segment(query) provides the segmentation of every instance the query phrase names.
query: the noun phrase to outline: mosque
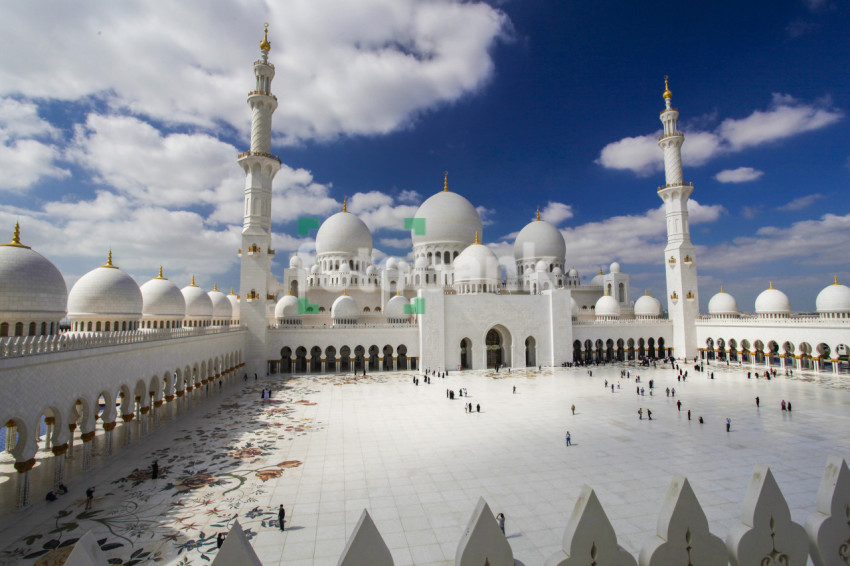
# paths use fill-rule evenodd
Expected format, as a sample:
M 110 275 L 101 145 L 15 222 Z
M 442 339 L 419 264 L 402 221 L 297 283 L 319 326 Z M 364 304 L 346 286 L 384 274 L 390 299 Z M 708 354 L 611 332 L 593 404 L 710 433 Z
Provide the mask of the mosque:
M 272 189 L 281 160 L 271 153 L 271 120 L 278 103 L 270 88 L 275 74 L 266 35 L 254 67 L 256 82 L 247 99 L 252 112 L 250 149 L 236 158 L 246 177 L 239 292 L 205 291 L 193 282 L 181 289 L 162 272 L 139 287 L 110 253 L 105 263 L 80 278 L 68 292 L 62 273 L 47 259 L 29 247 L 17 224 L 11 242 L 0 247 L 0 413 L 5 449 L 0 470 L 16 477 L 0 485 L 21 507 L 28 504 L 31 470 L 40 468 L 58 485 L 65 475 L 67 455 L 80 452 L 83 471 L 90 468 L 95 442 L 107 455 L 192 407 L 195 402 L 248 375 L 473 369 L 501 366 L 554 366 L 577 361 L 636 361 L 666 358 L 715 360 L 754 367 L 837 373 L 849 371 L 850 289 L 835 280 L 816 295 L 817 314 L 795 314 L 787 296 L 771 285 L 756 298 L 753 315 L 742 313 L 734 297 L 722 289 L 709 300 L 707 314 L 699 313 L 698 262 L 689 231 L 688 200 L 695 187 L 683 178 L 681 150 L 685 137 L 677 128 L 678 113 L 666 82 L 660 119 L 665 130 L 657 142 L 664 156 L 666 182 L 656 190 L 665 207 L 668 239 L 663 254 L 667 288 L 663 302 L 645 293 L 633 300 L 629 276 L 616 261 L 585 284 L 570 264 L 561 231 L 538 216 L 521 229 L 514 243 L 516 275 L 505 277 L 497 257 L 484 242 L 482 221 L 474 205 L 444 182 L 443 189 L 424 201 L 410 222 L 413 249 L 406 259 L 389 258 L 382 266 L 372 263 L 373 240 L 368 226 L 346 207 L 322 222 L 315 239 L 316 262 L 309 266 L 295 253 L 281 274 L 272 272 Z

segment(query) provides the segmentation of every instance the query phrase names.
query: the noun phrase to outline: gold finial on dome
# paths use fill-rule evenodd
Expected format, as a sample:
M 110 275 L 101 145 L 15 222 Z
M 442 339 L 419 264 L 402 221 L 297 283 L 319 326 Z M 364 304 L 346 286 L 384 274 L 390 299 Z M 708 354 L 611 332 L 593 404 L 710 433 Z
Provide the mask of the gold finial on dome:
M 445 171 L 444 178 L 444 187 L 443 192 L 449 192 L 447 179 L 448 175 L 448 171 Z
M 192 287 L 197 287 L 197 285 L 195 283 L 195 277 L 193 273 L 191 282 L 189 286 Z
M 769 284 L 769 289 L 774 289 L 772 282 L 771 280 Z
M 665 75 L 665 90 L 663 94 L 663 98 L 666 99 L 671 99 L 672 97 L 672 93 L 669 89 L 668 82 L 668 77 L 669 76 Z
M 479 239 L 479 234 L 477 230 L 475 233 L 475 238 L 474 245 L 480 245 L 481 243 Z
M 720 293 L 724 293 L 723 285 L 721 285 L 720 288 Z
M 163 268 L 161 264 L 159 267 L 159 271 L 158 276 L 154 279 L 166 279 L 163 275 Z
M 347 288 L 344 288 L 343 292 L 343 296 L 347 296 Z
M 31 248 L 20 243 L 20 229 L 19 224 L 20 223 L 16 222 L 12 240 L 9 244 L 3 244 L 3 246 L 17 247 L 29 249 Z
M 343 208 L 342 212 L 347 212 L 347 194 L 344 198 Z
M 837 279 L 837 275 L 834 275 L 834 281 L 833 285 L 837 285 L 839 284 Z
M 215 282 L 214 283 L 214 287 L 213 291 L 218 291 L 217 285 L 217 281 Z
M 541 219 L 539 206 L 537 207 L 536 220 L 538 221 L 542 220 Z
M 229 294 L 230 295 L 234 295 L 234 289 L 232 286 Z
M 267 21 L 265 24 L 264 34 L 264 38 L 261 42 L 260 45 L 261 50 L 267 52 L 270 50 L 270 44 L 267 36 L 269 23 Z
M 604 273 L 603 274 L 603 270 L 600 266 L 599 275 L 603 275 Z
M 649 296 L 648 291 L 646 288 L 645 291 L 644 296 Z
M 106 264 L 101 266 L 101 267 L 106 268 L 113 268 L 117 269 L 117 266 L 113 265 L 112 260 L 112 252 L 110 248 L 108 254 L 107 262 Z

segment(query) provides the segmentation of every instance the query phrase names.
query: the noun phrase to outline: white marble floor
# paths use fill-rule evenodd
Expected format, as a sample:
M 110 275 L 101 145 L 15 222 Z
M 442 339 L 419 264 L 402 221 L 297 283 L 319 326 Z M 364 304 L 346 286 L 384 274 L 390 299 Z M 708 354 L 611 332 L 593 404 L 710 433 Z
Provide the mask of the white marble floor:
M 368 383 L 349 384 L 347 380 L 301 376 L 289 380 L 275 400 L 287 399 L 289 423 L 310 423 L 292 436 L 273 432 L 262 448 L 239 488 L 255 490 L 234 502 L 220 494 L 223 487 L 211 485 L 169 495 L 169 508 L 157 507 L 150 536 L 142 529 L 127 536 L 134 542 L 110 553 L 128 560 L 133 549 L 159 554 L 164 563 L 205 563 L 185 539 L 209 537 L 226 518 L 208 510 L 217 500 L 252 531 L 252 544 L 265 565 L 335 564 L 363 508 L 368 509 L 398 564 L 452 564 L 458 542 L 479 495 L 486 499 L 494 513 L 505 512 L 507 536 L 517 559 L 529 566 L 543 563 L 558 547 L 581 485 L 593 486 L 623 545 L 636 556 L 645 540 L 654 533 L 659 509 L 674 472 L 687 476 L 709 519 L 712 531 L 723 539 L 740 514 L 740 504 L 755 463 L 769 464 L 799 524 L 812 512 L 827 454 L 850 457 L 850 376 L 746 380 L 746 369 L 715 369 L 715 379 L 690 370 L 687 382 L 679 383 L 673 370 L 634 368 L 648 393 L 638 397 L 633 380 L 619 379 L 621 366 L 593 368 L 592 378 L 585 369 L 522 370 L 495 378 L 477 370 L 413 386 L 410 373 L 384 374 Z M 111 460 L 86 481 L 112 482 L 180 447 L 171 429 L 157 432 L 137 445 L 134 452 Z M 40 502 L 25 514 L 0 520 L 1 564 L 22 538 L 54 525 L 56 508 Z M 278 418 L 256 402 L 256 385 L 243 391 L 238 385 L 225 399 L 210 401 L 210 407 L 242 403 L 266 420 Z M 182 432 L 228 424 L 227 413 L 203 410 L 174 424 Z M 166 489 L 143 495 L 128 483 L 110 485 L 110 497 L 159 501 Z M 281 533 L 270 519 L 281 502 L 287 508 L 287 530 Z M 261 479 L 257 470 L 279 462 L 303 463 Z M 447 400 L 446 389 L 468 388 L 469 399 Z M 242 472 L 210 469 L 212 476 L 234 478 Z M 638 420 L 637 408 L 652 409 L 653 421 Z M 269 378 L 258 386 L 283 387 L 282 378 Z M 464 413 L 466 401 L 481 405 L 481 413 Z M 162 525 L 180 522 L 179 539 Z M 793 413 L 780 411 L 782 398 L 793 402 Z M 230 443 L 227 448 L 243 447 L 250 435 Z M 613 392 L 602 384 L 605 379 L 621 386 Z M 655 395 L 649 396 L 648 379 L 656 380 Z M 563 435 L 570 430 L 573 446 L 566 448 Z M 665 387 L 676 387 L 676 398 L 665 396 Z M 81 519 L 79 529 L 100 528 Z M 732 419 L 732 432 L 726 433 L 725 418 Z

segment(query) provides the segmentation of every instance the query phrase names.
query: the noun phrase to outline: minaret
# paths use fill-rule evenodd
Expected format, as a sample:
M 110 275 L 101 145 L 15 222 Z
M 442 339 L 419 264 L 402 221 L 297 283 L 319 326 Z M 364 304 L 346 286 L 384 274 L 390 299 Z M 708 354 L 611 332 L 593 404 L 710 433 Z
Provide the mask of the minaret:
M 664 96 L 665 108 L 660 115 L 664 131 L 658 142 L 664 157 L 666 184 L 658 189 L 658 194 L 665 206 L 668 239 L 665 251 L 665 266 L 668 297 L 668 315 L 673 323 L 673 355 L 678 358 L 692 358 L 698 354 L 695 325 L 699 310 L 695 249 L 690 239 L 688 212 L 688 200 L 693 190 L 693 183 L 683 182 L 681 148 L 685 136 L 677 130 L 678 109 L 671 107 L 672 93 L 669 88 L 666 76 Z
M 265 375 L 265 346 L 268 322 L 266 314 L 271 273 L 271 258 L 275 252 L 271 249 L 271 216 L 272 180 L 280 168 L 280 159 L 271 153 L 271 117 L 277 106 L 277 99 L 271 92 L 271 85 L 275 72 L 274 66 L 267 61 L 270 45 L 267 35 L 268 27 L 266 23 L 263 40 L 260 44 L 261 59 L 254 62 L 255 88 L 248 95 L 247 101 L 252 111 L 251 138 L 250 150 L 239 155 L 237 160 L 246 175 L 244 194 L 244 214 L 242 234 L 240 288 L 240 322 L 249 332 L 243 358 L 247 372 Z

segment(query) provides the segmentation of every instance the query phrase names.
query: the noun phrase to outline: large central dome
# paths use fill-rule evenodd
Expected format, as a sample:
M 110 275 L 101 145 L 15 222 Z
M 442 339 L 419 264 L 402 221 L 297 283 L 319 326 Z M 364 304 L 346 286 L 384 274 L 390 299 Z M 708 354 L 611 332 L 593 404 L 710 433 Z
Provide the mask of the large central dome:
M 464 246 L 470 245 L 475 239 L 476 232 L 483 238 L 482 222 L 476 209 L 467 199 L 460 195 L 447 189 L 430 197 L 420 206 L 414 218 L 426 220 L 421 230 L 415 223 L 414 228 L 411 232 L 414 247 L 429 244 L 460 244 Z
M 371 257 L 373 241 L 369 229 L 363 221 L 355 215 L 344 210 L 331 216 L 321 225 L 316 236 L 316 255 L 329 254 L 345 254 L 359 256 Z
M 557 261 L 564 262 L 566 250 L 565 241 L 560 231 L 548 222 L 541 220 L 539 217 L 525 226 L 518 235 L 514 244 L 514 253 L 516 261 L 526 259 L 531 260 L 543 258 L 553 258 Z

